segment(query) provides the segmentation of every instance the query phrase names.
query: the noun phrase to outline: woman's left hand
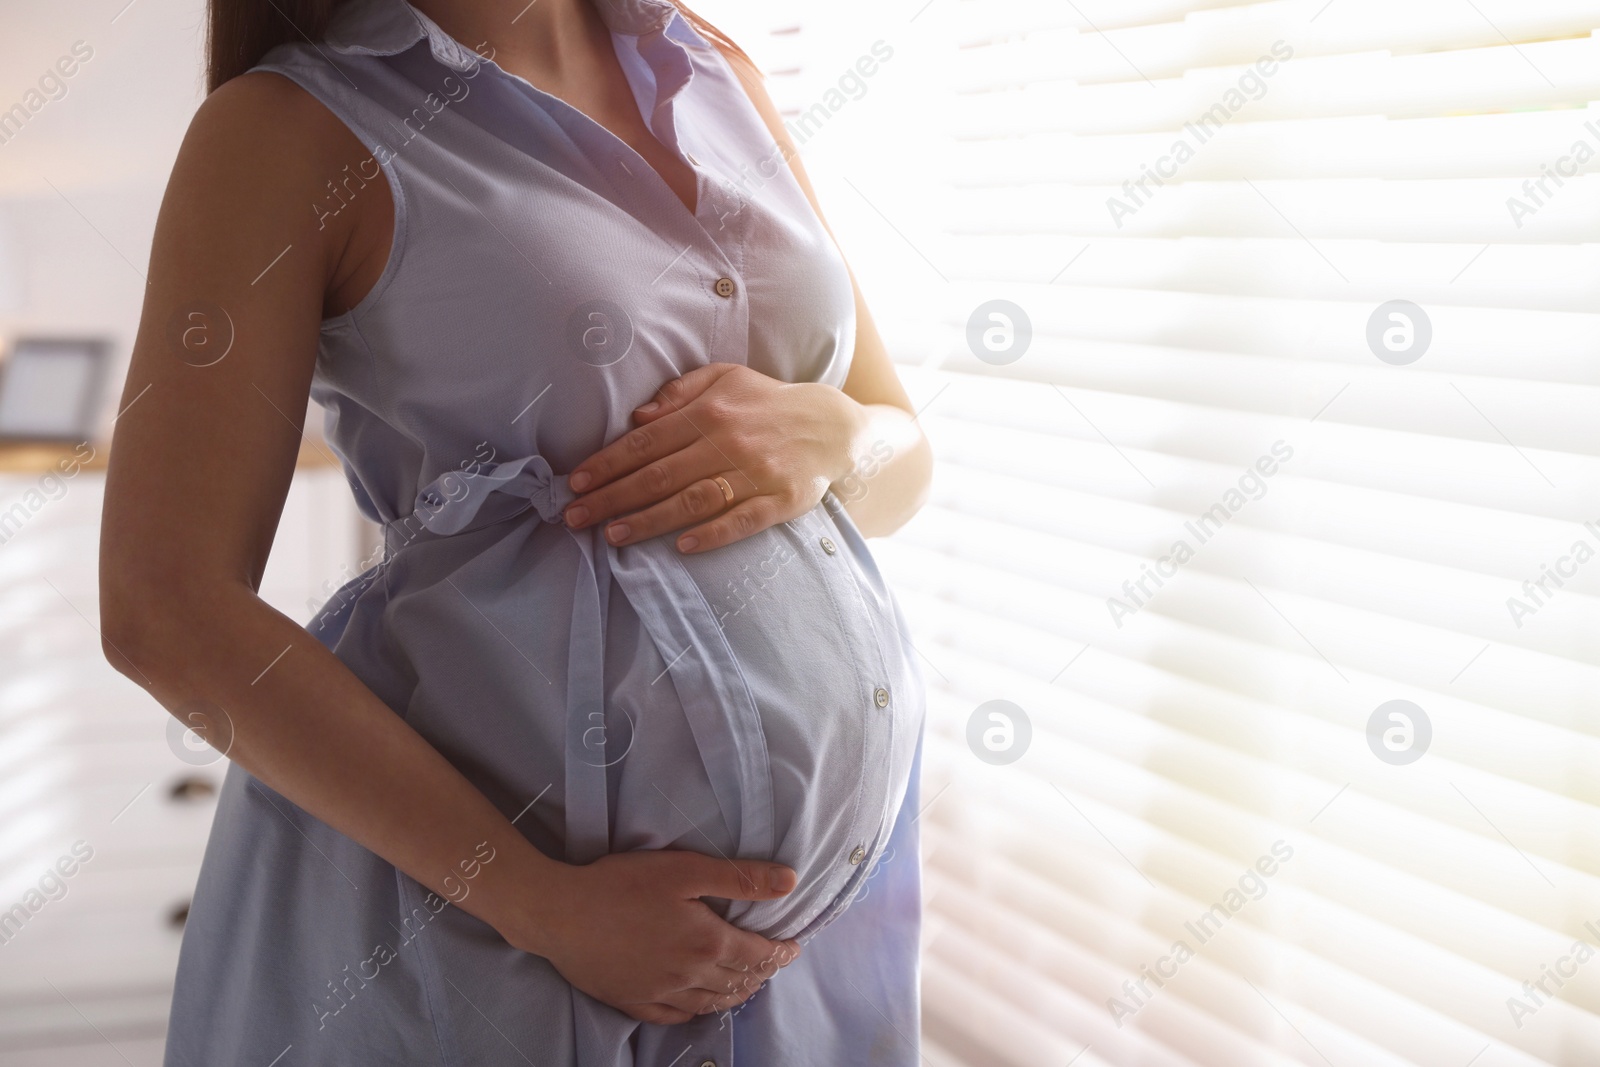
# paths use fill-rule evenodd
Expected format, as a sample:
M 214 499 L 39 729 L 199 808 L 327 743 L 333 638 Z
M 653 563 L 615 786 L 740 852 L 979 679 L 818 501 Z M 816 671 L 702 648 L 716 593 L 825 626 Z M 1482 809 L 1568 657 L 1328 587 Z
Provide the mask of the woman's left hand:
M 569 474 L 569 486 L 580 495 L 563 512 L 569 526 L 579 528 L 610 520 L 605 531 L 609 544 L 631 544 L 691 525 L 676 541 L 681 552 L 700 552 L 730 544 L 811 510 L 833 482 L 853 470 L 852 444 L 861 427 L 864 408 L 838 389 L 819 383 L 784 383 L 740 364 L 714 363 L 695 369 L 665 385 L 633 414 L 637 426 L 584 461 Z M 731 501 L 715 479 L 720 476 L 732 491 Z

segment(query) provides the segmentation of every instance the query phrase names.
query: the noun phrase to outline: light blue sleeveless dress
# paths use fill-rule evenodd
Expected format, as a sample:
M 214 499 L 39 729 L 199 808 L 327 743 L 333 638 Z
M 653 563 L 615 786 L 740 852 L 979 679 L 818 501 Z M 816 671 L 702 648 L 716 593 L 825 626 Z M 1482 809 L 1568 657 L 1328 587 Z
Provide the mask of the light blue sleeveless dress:
M 229 767 L 184 937 L 168 1036 L 168 1067 L 535 1064 L 539 1067 L 753 1067 L 917 1064 L 920 889 L 915 821 L 925 692 L 901 614 L 857 529 L 832 493 L 806 515 L 719 550 L 684 556 L 669 535 L 621 549 L 561 523 L 568 470 L 631 427 L 630 413 L 664 383 L 710 361 L 742 363 L 783 381 L 844 382 L 856 332 L 846 267 L 730 67 L 666 0 L 596 0 L 647 124 L 698 173 L 698 209 L 691 213 L 643 158 L 593 120 L 456 42 L 404 0 L 352 0 L 338 9 L 326 41 L 279 46 L 256 68 L 290 77 L 346 123 L 373 156 L 332 179 L 313 212 L 331 216 L 356 198 L 394 194 L 393 251 L 375 288 L 354 310 L 323 322 L 313 390 L 361 511 L 386 527 L 384 560 L 340 588 L 307 626 L 386 703 L 458 767 L 545 853 L 574 864 L 628 849 L 675 849 L 784 862 L 799 871 L 798 889 L 778 902 L 711 902 L 733 923 L 776 939 L 799 937 L 805 951 L 739 1010 L 670 1027 L 641 1024 L 571 988 L 545 959 L 510 948 L 499 935 L 235 766 Z

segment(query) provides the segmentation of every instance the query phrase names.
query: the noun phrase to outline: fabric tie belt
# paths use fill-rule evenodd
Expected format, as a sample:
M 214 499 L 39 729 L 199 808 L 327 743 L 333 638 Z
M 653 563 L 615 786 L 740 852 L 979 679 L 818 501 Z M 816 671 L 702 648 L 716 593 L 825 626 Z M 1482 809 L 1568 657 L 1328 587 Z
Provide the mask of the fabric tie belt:
M 570 530 L 583 558 L 575 580 L 567 672 L 564 803 L 566 816 L 566 855 L 568 863 L 587 864 L 610 851 L 605 749 L 604 632 L 601 599 L 602 575 L 609 575 L 607 554 L 596 552 L 589 530 Z M 397 537 L 416 539 L 416 526 L 435 536 L 450 536 L 493 525 L 532 510 L 545 522 L 565 527 L 562 511 L 577 496 L 541 455 L 531 455 L 507 463 L 481 466 L 473 471 L 447 471 L 418 493 L 414 513 L 386 525 L 386 543 Z M 505 515 L 485 514 L 485 506 L 496 493 L 508 502 L 526 501 Z
M 385 523 L 386 561 L 399 544 L 427 536 L 447 536 L 476 531 L 534 511 L 540 520 L 566 529 L 582 554 L 574 586 L 567 673 L 564 776 L 567 862 L 587 864 L 610 851 L 607 764 L 605 714 L 603 596 L 612 579 L 622 587 L 672 674 L 689 725 L 706 765 L 717 801 L 737 836 L 737 856 L 770 859 L 776 846 L 770 770 L 759 713 L 738 663 L 706 599 L 667 538 L 654 538 L 621 550 L 599 538 L 599 527 L 567 528 L 562 512 L 577 495 L 540 454 L 498 464 L 482 464 L 473 471 L 447 471 L 418 492 L 413 514 Z M 733 901 L 730 921 L 750 908 L 750 902 Z

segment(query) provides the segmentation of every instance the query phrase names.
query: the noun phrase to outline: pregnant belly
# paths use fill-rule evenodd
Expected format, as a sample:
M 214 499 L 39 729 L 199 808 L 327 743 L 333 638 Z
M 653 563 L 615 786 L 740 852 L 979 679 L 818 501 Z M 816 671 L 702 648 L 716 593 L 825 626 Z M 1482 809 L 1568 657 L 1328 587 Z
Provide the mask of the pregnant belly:
M 830 920 L 858 887 L 886 845 L 906 789 L 924 709 L 923 681 L 902 634 L 904 623 L 860 535 L 830 496 L 807 514 L 724 548 L 681 558 L 706 600 L 758 711 L 774 813 L 771 858 L 797 869 L 797 889 L 779 901 L 734 903 L 727 914 L 731 922 L 768 936 L 787 939 Z
M 573 860 L 573 842 L 598 842 L 599 851 L 673 847 L 788 864 L 800 875 L 796 890 L 776 901 L 728 903 L 728 921 L 771 937 L 803 936 L 839 912 L 883 853 L 905 792 L 923 718 L 924 690 L 897 607 L 858 532 L 831 495 L 805 515 L 722 548 L 685 556 L 665 537 L 617 550 L 595 536 L 522 516 L 516 496 L 474 484 L 469 528 L 409 538 L 355 603 L 337 647 L 347 664 L 505 811 L 520 812 L 518 825 L 542 850 Z M 604 573 L 612 616 L 583 604 L 599 592 L 584 556 Z M 603 666 L 590 651 L 603 640 Z

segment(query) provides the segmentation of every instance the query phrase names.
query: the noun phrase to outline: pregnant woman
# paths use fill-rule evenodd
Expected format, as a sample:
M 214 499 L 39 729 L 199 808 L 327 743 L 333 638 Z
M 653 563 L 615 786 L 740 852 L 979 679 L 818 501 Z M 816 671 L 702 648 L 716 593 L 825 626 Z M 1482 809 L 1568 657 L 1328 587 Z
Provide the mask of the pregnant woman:
M 919 887 L 915 816 L 925 693 L 902 617 L 862 538 L 901 526 L 925 499 L 932 460 L 907 400 L 753 64 L 717 30 L 667 0 L 212 0 L 208 94 L 183 142 L 157 225 L 145 306 L 113 443 L 101 561 L 103 641 L 110 660 L 230 761 L 184 936 L 168 1037 L 170 1067 L 353 1065 L 737 1067 L 917 1063 Z M 260 582 L 296 459 L 308 396 L 317 400 L 359 509 L 383 528 L 383 556 L 301 626 L 260 598 Z

